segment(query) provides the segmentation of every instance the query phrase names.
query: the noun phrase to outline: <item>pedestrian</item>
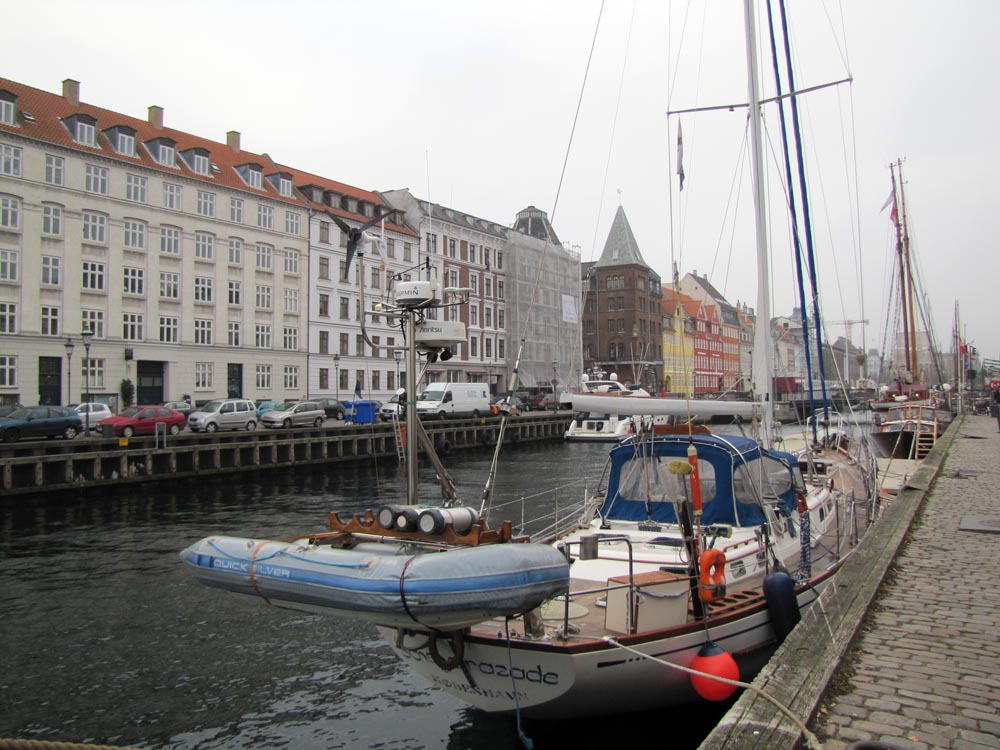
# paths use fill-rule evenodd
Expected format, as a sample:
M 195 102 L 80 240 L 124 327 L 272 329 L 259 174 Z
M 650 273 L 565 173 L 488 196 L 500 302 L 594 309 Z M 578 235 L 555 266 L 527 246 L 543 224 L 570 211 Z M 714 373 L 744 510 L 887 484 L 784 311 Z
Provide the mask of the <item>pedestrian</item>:
M 998 428 L 998 432 L 1000 432 L 1000 388 L 993 388 L 991 393 L 990 406 L 990 410 L 991 416 L 994 416 L 997 420 Z

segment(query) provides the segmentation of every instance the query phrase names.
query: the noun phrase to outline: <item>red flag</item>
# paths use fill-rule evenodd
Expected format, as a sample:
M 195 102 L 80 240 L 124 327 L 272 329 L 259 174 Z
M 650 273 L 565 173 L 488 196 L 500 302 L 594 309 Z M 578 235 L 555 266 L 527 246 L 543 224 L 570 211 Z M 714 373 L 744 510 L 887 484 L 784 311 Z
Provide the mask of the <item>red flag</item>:
M 898 218 L 895 191 L 895 183 L 889 196 L 883 204 L 879 212 L 884 211 L 887 206 L 891 205 L 890 218 L 894 225 L 898 227 Z

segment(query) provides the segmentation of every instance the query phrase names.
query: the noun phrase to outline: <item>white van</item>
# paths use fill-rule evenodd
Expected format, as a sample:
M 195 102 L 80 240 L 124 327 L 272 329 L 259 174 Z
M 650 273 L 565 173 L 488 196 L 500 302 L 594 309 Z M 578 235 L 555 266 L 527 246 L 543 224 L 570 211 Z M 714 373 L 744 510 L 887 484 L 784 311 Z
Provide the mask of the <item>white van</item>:
M 416 406 L 418 416 L 426 418 L 433 417 L 444 419 L 449 417 L 470 416 L 476 418 L 490 414 L 489 390 L 486 383 L 446 383 L 440 382 L 428 384 L 423 392 L 419 395 Z

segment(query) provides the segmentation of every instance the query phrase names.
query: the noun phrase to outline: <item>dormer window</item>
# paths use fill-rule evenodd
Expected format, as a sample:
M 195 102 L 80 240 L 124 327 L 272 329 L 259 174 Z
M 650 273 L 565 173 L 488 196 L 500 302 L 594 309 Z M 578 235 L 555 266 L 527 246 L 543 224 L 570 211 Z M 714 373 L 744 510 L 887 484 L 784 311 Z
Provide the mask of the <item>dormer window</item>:
M 292 197 L 292 183 L 291 176 L 286 173 L 276 173 L 268 176 L 268 180 L 278 193 L 285 197 Z
M 262 189 L 262 169 L 260 165 L 256 164 L 243 164 L 235 168 L 238 173 L 245 183 L 251 188 Z
M 4 90 L 0 90 L 0 124 L 11 126 L 16 126 L 16 97 L 11 93 Z
M 114 149 L 118 154 L 133 157 L 137 156 L 136 151 L 136 147 L 135 130 L 126 126 L 116 126 L 103 132 Z
M 88 115 L 74 115 L 65 119 L 64 123 L 76 143 L 91 147 L 97 147 L 96 130 L 96 119 Z
M 197 174 L 205 176 L 209 176 L 211 172 L 211 165 L 209 152 L 203 148 L 192 148 L 184 151 L 181 154 L 185 162 L 191 170 Z
M 148 150 L 150 154 L 157 163 L 165 167 L 176 168 L 176 144 L 173 140 L 165 138 L 159 138 L 145 142 Z

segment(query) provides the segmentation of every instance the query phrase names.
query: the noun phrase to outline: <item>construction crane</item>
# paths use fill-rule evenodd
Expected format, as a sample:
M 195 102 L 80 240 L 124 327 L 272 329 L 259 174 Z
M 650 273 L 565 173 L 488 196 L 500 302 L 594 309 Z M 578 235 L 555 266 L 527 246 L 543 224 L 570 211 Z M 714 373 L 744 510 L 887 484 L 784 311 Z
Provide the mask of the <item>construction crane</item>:
M 849 348 L 850 346 L 852 326 L 856 324 L 866 325 L 870 323 L 868 319 L 862 320 L 847 320 L 833 321 L 825 320 L 824 323 L 830 325 L 844 325 L 846 333 L 846 341 L 844 349 L 844 369 L 843 378 L 845 383 L 850 386 Z

